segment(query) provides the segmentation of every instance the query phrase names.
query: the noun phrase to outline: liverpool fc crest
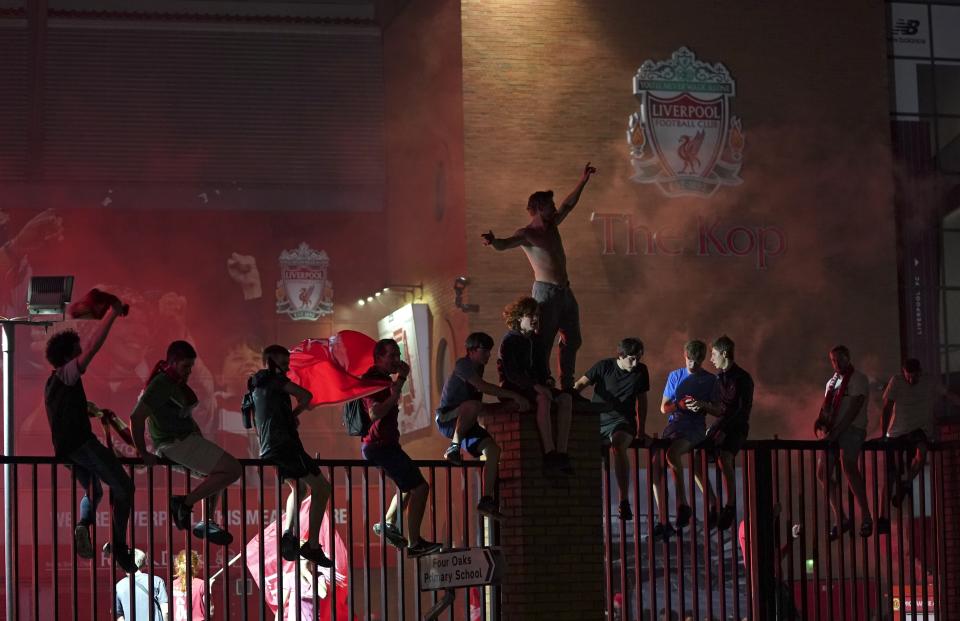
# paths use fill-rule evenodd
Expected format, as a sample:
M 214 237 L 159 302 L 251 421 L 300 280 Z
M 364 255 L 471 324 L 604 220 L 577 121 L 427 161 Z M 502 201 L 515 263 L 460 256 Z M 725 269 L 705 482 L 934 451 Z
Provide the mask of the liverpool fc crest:
M 333 313 L 332 284 L 328 277 L 329 256 L 323 251 L 316 252 L 305 241 L 295 250 L 284 250 L 279 257 L 281 274 L 281 280 L 277 285 L 277 314 L 287 314 L 294 320 L 314 320 Z
M 634 173 L 631 179 L 639 183 L 654 183 L 668 196 L 694 195 L 705 197 L 712 195 L 721 185 L 739 185 L 743 180 L 739 177 L 744 140 L 740 119 L 730 114 L 730 101 L 735 95 L 735 83 L 726 68 L 720 63 L 712 65 L 698 60 L 688 48 L 682 47 L 673 53 L 669 61 L 645 61 L 634 76 L 633 90 L 640 103 L 640 111 L 630 115 L 627 136 Z

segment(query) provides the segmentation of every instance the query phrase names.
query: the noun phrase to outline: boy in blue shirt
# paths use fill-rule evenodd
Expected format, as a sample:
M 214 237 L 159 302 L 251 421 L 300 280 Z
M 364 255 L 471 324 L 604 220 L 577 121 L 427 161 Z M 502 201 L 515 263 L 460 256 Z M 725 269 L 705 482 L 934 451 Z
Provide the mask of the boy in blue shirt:
M 687 497 L 682 459 L 706 438 L 705 414 L 692 411 L 689 406 L 701 401 L 708 402 L 712 400 L 716 384 L 716 376 L 703 369 L 702 365 L 706 355 L 706 344 L 699 340 L 691 340 L 684 345 L 685 366 L 671 372 L 666 383 L 660 408 L 661 412 L 668 415 L 668 422 L 662 436 L 672 441 L 665 454 L 676 488 L 677 510 L 676 529 L 682 529 L 688 525 L 693 513 Z M 676 531 L 667 521 L 667 506 L 661 500 L 664 496 L 661 456 L 658 452 L 653 463 L 654 491 L 661 521 L 654 526 L 653 536 L 658 539 L 666 539 Z M 708 521 L 711 528 L 716 520 L 713 492 L 708 481 L 702 481 L 699 474 L 694 474 L 697 484 L 707 496 L 711 509 Z

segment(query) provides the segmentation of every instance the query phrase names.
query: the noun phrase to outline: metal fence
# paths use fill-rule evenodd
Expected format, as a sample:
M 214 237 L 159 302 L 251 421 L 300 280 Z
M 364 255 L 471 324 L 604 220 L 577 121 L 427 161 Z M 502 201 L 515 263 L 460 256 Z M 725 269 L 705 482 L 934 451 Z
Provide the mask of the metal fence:
M 686 459 L 684 475 L 694 514 L 689 526 L 665 541 L 650 536 L 656 517 L 650 473 L 655 459 L 662 458 L 668 443 L 659 440 L 652 448 L 631 447 L 631 489 L 636 515 L 632 522 L 617 520 L 614 480 L 608 462 L 604 468 L 604 516 L 608 618 L 627 620 L 677 619 L 682 620 L 801 619 L 805 620 L 942 619 L 960 618 L 960 610 L 951 610 L 945 594 L 948 590 L 945 546 L 951 525 L 944 518 L 945 459 L 960 452 L 955 444 L 932 445 L 925 466 L 901 504 L 893 507 L 883 487 L 888 465 L 894 465 L 895 445 L 877 441 L 866 442 L 860 460 L 875 529 L 871 537 L 860 536 L 861 514 L 841 473 L 837 483 L 827 476 L 823 486 L 817 479 L 816 466 L 829 447 L 825 442 L 775 441 L 749 442 L 736 460 L 736 520 L 728 531 L 706 528 L 708 508 L 694 482 L 695 471 L 720 491 L 721 475 L 711 450 L 694 450 Z M 839 483 L 845 516 L 852 517 L 852 528 L 832 541 L 827 531 L 835 523 L 826 500 Z M 674 488 L 664 468 L 663 475 L 671 522 L 676 518 Z M 878 510 L 886 505 L 890 534 L 877 534 Z
M 281 618 L 374 621 L 421 619 L 443 594 L 419 591 L 417 577 L 420 560 L 412 560 L 372 532 L 371 525 L 382 520 L 396 488 L 379 469 L 361 460 L 321 460 L 322 471 L 334 488 L 325 517 L 327 537 L 322 541 L 325 552 L 335 563 L 335 569 L 310 575 L 300 563 L 286 563 L 279 572 L 273 559 L 281 558 L 279 537 L 264 535 L 281 514 L 288 487 L 280 482 L 276 468 L 256 460 L 242 460 L 243 476 L 222 495 L 213 517 L 235 537 L 230 546 L 219 546 L 174 528 L 168 512 L 169 496 L 191 486 L 190 477 L 181 469 L 165 462 L 146 469 L 139 460 L 121 459 L 137 486 L 130 527 L 131 545 L 146 552 L 148 561 L 142 572 L 163 579 L 168 600 L 166 619 L 173 619 L 174 554 L 183 550 L 200 554 L 200 571 L 194 577 L 188 562 L 186 584 L 199 577 L 203 583 L 203 619 L 275 619 L 271 604 L 285 596 L 302 605 L 291 605 Z M 9 620 L 114 619 L 117 582 L 126 575 L 100 547 L 111 530 L 107 487 L 96 515 L 96 527 L 90 529 L 96 554 L 93 561 L 77 557 L 73 536 L 81 491 L 68 467 L 50 457 L 0 457 L 0 463 L 11 470 L 11 483 L 16 509 L 3 526 L 12 530 L 14 593 L 5 593 Z M 469 462 L 458 468 L 439 461 L 419 461 L 431 488 L 422 528 L 422 536 L 455 548 L 495 544 L 494 532 L 474 510 L 479 497 L 482 462 Z M 442 614 L 441 619 L 495 619 L 499 594 L 495 586 L 457 589 L 455 604 Z M 128 614 L 124 621 L 158 621 L 151 606 L 146 619 L 134 619 Z M 186 611 L 192 609 L 193 589 L 187 588 L 184 595 Z M 133 588 L 133 599 L 151 595 Z M 405 514 L 401 511 L 399 525 L 405 532 Z M 199 503 L 192 518 L 200 517 Z

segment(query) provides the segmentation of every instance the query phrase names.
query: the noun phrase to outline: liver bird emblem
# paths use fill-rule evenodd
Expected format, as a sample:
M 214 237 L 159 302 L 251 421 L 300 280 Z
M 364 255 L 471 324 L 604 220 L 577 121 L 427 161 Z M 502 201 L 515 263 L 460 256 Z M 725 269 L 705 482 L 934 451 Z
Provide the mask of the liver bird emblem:
M 315 287 L 311 286 L 309 287 L 302 287 L 299 292 L 299 300 L 301 307 L 306 307 L 309 302 Z
M 704 130 L 700 129 L 692 138 L 686 134 L 680 137 L 677 153 L 683 162 L 683 167 L 679 174 L 696 173 L 701 164 L 698 155 L 705 137 Z

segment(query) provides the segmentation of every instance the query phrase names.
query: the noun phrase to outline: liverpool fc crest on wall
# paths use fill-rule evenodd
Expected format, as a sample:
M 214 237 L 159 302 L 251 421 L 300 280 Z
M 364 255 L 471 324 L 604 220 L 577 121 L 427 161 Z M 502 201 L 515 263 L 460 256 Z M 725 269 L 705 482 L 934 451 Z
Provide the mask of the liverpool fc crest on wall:
M 329 256 L 323 251 L 316 252 L 305 241 L 295 250 L 284 250 L 279 257 L 281 278 L 277 285 L 277 314 L 287 314 L 294 320 L 314 320 L 333 313 L 332 283 L 328 278 Z
M 730 114 L 730 101 L 735 95 L 735 83 L 725 66 L 719 63 L 713 65 L 697 60 L 695 54 L 685 46 L 673 53 L 669 62 L 645 60 L 633 79 L 633 90 L 640 103 L 640 111 L 630 115 L 627 136 L 635 174 L 630 178 L 639 183 L 654 183 L 668 196 L 691 195 L 709 197 L 722 185 L 739 185 L 743 180 L 739 177 L 744 140 L 740 119 Z

